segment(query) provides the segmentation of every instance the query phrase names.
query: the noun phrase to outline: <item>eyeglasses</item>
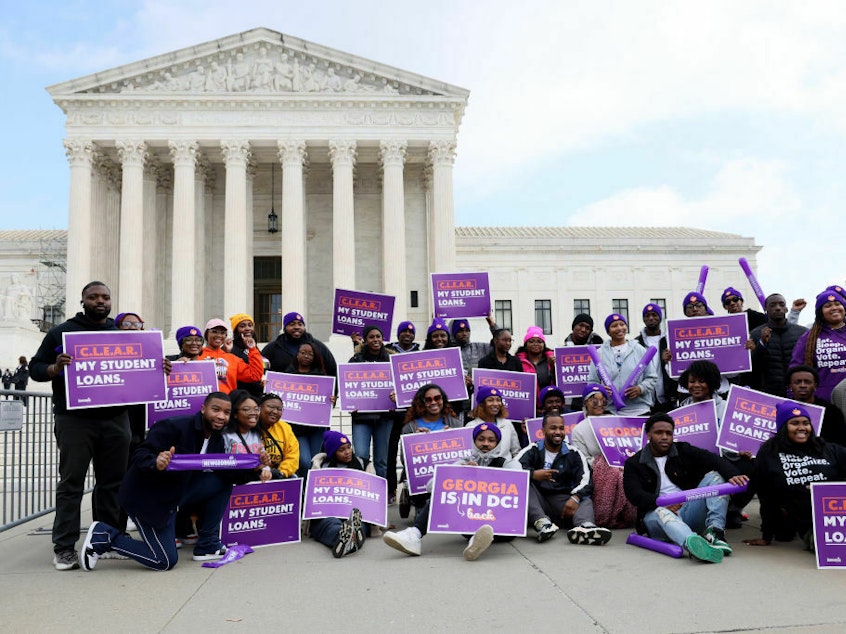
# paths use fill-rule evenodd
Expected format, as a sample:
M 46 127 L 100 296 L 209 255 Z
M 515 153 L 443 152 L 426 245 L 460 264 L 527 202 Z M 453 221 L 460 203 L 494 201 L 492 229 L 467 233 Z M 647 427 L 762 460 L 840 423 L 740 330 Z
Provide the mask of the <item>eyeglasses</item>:
M 282 412 L 284 408 L 280 405 L 275 405 L 265 404 L 264 407 L 268 410 L 274 412 Z
M 182 345 L 203 345 L 203 338 L 199 337 L 185 337 L 182 341 Z
M 696 309 L 704 308 L 705 306 L 704 304 L 700 302 L 695 302 L 697 303 L 692 303 L 688 304 L 685 308 L 687 309 L 691 308 Z
M 439 394 L 433 397 L 424 397 L 424 402 L 425 404 L 429 404 L 435 402 L 442 402 L 443 398 L 442 395 Z
M 243 408 L 239 408 L 238 411 L 242 413 L 249 414 L 257 414 L 261 411 L 259 407 L 245 407 Z
M 129 329 L 136 330 L 142 330 L 144 326 L 144 321 L 131 321 L 123 320 L 120 325 L 120 329 L 129 330 Z
M 310 357 L 314 357 L 314 353 L 311 351 L 305 350 L 302 350 L 298 351 L 298 356 Z

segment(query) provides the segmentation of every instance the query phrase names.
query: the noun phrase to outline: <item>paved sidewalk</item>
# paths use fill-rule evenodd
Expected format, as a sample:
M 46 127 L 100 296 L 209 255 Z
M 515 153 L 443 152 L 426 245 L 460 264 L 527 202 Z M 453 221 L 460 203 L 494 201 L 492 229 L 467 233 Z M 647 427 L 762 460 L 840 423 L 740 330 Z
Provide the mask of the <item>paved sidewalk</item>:
M 740 539 L 757 536 L 758 519 L 752 507 L 753 517 L 743 529 L 727 532 L 736 553 L 717 566 L 673 559 L 624 544 L 628 531 L 616 531 L 612 542 L 605 547 L 574 546 L 561 534 L 543 545 L 530 538 L 493 546 L 476 562 L 465 562 L 460 555 L 466 542 L 459 536 L 427 535 L 420 558 L 408 557 L 386 546 L 380 539 L 369 540 L 363 551 L 336 561 L 327 548 L 313 541 L 262 549 L 220 569 L 208 569 L 190 560 L 190 550 L 180 551 L 183 558 L 173 571 L 162 573 L 146 570 L 131 561 L 102 560 L 93 572 L 53 570 L 50 534 L 30 535 L 36 528 L 52 526 L 51 515 L 0 534 L 0 622 L 6 632 L 65 632 L 73 630 L 127 632 L 315 631 L 380 632 L 416 631 L 627 632 L 722 632 L 727 631 L 846 632 L 846 571 L 817 571 L 812 555 L 802 551 L 799 541 L 762 548 L 745 547 Z M 407 525 L 391 507 L 391 519 L 401 528 Z M 90 520 L 88 508 L 82 520 Z

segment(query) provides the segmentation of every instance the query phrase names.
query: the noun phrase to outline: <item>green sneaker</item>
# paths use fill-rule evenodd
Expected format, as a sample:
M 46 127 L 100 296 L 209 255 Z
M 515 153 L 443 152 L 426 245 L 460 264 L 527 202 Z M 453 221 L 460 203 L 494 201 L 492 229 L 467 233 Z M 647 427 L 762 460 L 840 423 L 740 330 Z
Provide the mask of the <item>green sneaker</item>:
M 725 533 L 720 529 L 714 527 L 710 527 L 705 530 L 704 538 L 712 547 L 721 550 L 725 556 L 732 555 L 732 549 L 729 544 L 725 540 Z
M 695 534 L 690 534 L 685 541 L 685 549 L 691 557 L 704 562 L 719 563 L 723 560 L 723 551 L 712 546 L 706 539 L 699 535 Z

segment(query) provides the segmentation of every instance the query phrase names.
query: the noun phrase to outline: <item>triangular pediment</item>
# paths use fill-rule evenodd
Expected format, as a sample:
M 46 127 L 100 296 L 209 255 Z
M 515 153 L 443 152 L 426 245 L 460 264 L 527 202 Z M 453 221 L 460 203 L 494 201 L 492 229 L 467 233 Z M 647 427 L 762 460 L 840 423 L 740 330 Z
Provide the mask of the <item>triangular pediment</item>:
M 258 28 L 228 37 L 183 49 L 48 87 L 48 92 L 54 97 L 100 95 L 199 96 L 216 97 L 258 95 L 300 96 L 311 98 L 356 96 L 385 97 L 428 95 L 466 100 L 469 92 L 464 89 L 264 28 Z

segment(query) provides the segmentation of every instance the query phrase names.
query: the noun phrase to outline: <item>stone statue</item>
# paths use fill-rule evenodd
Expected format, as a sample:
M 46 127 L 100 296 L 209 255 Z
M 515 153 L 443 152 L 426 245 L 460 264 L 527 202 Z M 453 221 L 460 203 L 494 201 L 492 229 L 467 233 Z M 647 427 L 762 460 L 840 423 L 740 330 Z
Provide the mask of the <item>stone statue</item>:
M 293 90 L 293 75 L 294 75 L 292 67 L 288 62 L 288 55 L 283 53 L 280 60 L 275 66 L 275 75 L 273 81 L 273 88 L 278 91 L 289 91 Z
M 221 67 L 215 60 L 210 63 L 210 70 L 206 77 L 206 91 L 213 92 L 222 92 L 226 90 L 226 77 L 227 79 L 226 69 Z
M 254 63 L 252 73 L 252 86 L 254 90 L 266 91 L 271 89 L 273 77 L 273 61 L 268 57 L 266 49 L 263 47 L 259 49 L 259 53 Z
M 236 61 L 232 68 L 230 75 L 231 83 L 230 91 L 235 92 L 243 92 L 247 91 L 250 85 L 250 64 L 245 59 L 243 53 L 239 52 L 236 56 Z
M 33 296 L 31 290 L 25 285 L 21 283 L 19 275 L 11 274 L 11 282 L 7 287 L 5 293 L 5 319 L 10 320 L 29 322 L 33 306 Z
M 341 92 L 343 89 L 343 84 L 341 78 L 335 74 L 335 69 L 330 67 L 327 72 L 326 84 L 324 90 L 327 92 Z
M 188 82 L 188 89 L 193 92 L 201 92 L 205 90 L 205 87 L 207 78 L 203 66 L 198 66 L 196 70 L 189 75 Z

